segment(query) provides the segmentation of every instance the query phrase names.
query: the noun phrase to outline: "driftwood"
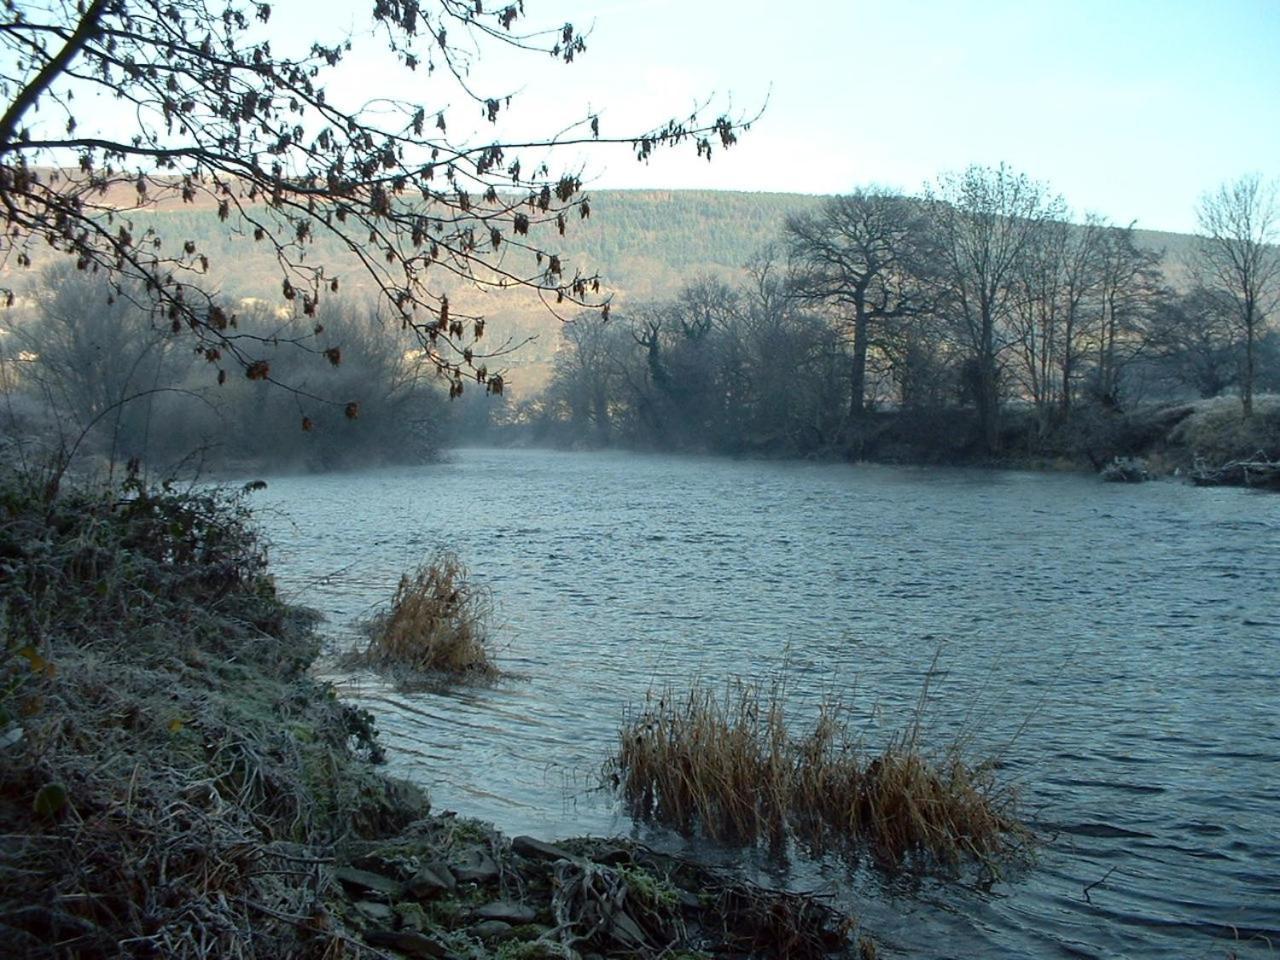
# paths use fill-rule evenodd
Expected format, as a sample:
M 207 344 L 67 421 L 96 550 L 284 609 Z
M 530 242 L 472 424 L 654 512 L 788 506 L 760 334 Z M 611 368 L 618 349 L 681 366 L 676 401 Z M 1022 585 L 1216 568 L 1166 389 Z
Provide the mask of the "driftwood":
M 1280 461 L 1271 461 L 1260 452 L 1253 459 L 1232 461 L 1217 467 L 1210 467 L 1198 461 L 1191 475 L 1192 482 L 1198 486 L 1242 486 L 1280 491 Z
M 1117 456 L 1100 470 L 1101 479 L 1108 482 L 1129 483 L 1145 482 L 1151 479 L 1146 463 L 1142 458 Z

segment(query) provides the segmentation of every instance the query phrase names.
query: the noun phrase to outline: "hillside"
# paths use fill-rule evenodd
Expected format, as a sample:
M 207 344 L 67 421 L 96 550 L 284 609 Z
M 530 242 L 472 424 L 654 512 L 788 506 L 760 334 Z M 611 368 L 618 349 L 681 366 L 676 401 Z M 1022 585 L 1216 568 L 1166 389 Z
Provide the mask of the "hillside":
M 786 215 L 813 209 L 823 198 L 804 194 L 715 191 L 603 191 L 590 192 L 592 213 L 589 219 L 573 221 L 565 238 L 544 235 L 539 241 L 560 252 L 569 272 L 599 273 L 618 306 L 670 295 L 688 281 L 705 274 L 733 276 L 766 244 L 777 239 Z M 129 214 L 139 226 L 149 220 L 169 246 L 191 239 L 209 256 L 213 281 L 236 296 L 275 297 L 279 282 L 274 261 L 248 237 L 228 234 L 213 209 L 199 206 L 177 207 L 166 201 L 155 211 Z M 523 346 L 504 360 L 517 395 L 527 396 L 544 382 L 557 344 L 560 321 L 533 295 L 525 291 L 485 292 L 448 277 L 441 281 L 459 310 L 488 315 L 492 333 Z M 1187 235 L 1138 230 L 1139 244 L 1168 253 L 1171 272 L 1175 277 L 1193 239 Z M 321 237 L 308 254 L 308 260 L 342 264 L 350 260 L 336 244 Z M 357 273 L 352 264 L 342 286 L 345 294 L 357 297 L 372 295 L 372 285 Z M 36 259 L 37 266 L 49 259 L 48 253 Z M 3 266 L 0 277 L 11 273 L 12 267 Z

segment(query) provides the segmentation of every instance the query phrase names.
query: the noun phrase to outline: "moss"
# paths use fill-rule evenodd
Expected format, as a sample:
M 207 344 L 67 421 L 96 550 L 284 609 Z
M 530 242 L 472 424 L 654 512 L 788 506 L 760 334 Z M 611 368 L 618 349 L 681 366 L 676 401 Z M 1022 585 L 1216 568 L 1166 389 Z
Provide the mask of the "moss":
M 616 868 L 626 882 L 630 891 L 646 908 L 657 911 L 672 911 L 678 909 L 679 899 L 676 888 L 667 877 L 660 877 L 644 868 L 624 865 Z
M 557 957 L 561 960 L 574 956 L 569 949 L 559 944 L 546 941 L 531 941 L 509 940 L 500 945 L 493 955 L 496 960 L 552 960 Z
M 455 897 L 445 897 L 430 901 L 425 907 L 430 923 L 434 926 L 449 929 L 455 928 L 461 924 L 465 916 L 467 908 L 463 901 Z
M 496 835 L 493 825 L 473 818 L 452 817 L 444 829 L 443 843 L 449 848 L 459 848 L 471 846 L 489 847 L 495 839 Z

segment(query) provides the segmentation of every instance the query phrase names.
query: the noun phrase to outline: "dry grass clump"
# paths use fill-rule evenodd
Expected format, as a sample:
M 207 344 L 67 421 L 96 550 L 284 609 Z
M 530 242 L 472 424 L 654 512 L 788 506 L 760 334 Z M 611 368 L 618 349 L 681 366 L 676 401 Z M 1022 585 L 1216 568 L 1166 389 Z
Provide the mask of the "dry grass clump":
M 442 551 L 411 573 L 401 576 L 389 610 L 373 620 L 369 627 L 370 641 L 358 659 L 378 667 L 401 668 L 423 673 L 491 675 L 497 672 L 490 653 L 489 624 L 494 609 L 489 592 L 472 583 L 468 569 L 455 553 Z
M 869 848 L 882 863 L 899 864 L 913 858 L 954 866 L 969 856 L 987 864 L 1023 848 L 1028 834 L 1014 816 L 1015 792 L 995 782 L 993 764 L 969 764 L 957 743 L 937 757 L 926 755 L 918 745 L 919 713 L 908 730 L 877 753 L 869 753 L 850 732 L 841 703 L 826 700 L 810 733 L 793 738 L 785 727 L 783 686 L 777 682 L 768 687 L 737 681 L 718 695 L 700 683 L 681 696 L 669 691 L 648 698 L 643 709 L 623 722 L 617 753 L 607 771 L 637 816 L 656 819 L 687 833 L 698 830 L 711 837 L 742 842 L 777 842 L 790 834 L 812 845 Z

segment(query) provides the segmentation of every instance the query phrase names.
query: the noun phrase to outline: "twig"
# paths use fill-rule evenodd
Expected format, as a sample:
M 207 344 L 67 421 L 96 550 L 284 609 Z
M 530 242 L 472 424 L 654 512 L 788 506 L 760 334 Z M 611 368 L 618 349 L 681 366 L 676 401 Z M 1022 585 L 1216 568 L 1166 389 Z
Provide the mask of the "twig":
M 334 929 L 318 929 L 315 925 L 313 917 L 304 917 L 283 913 L 246 898 L 239 898 L 241 903 L 250 908 L 279 920 L 293 924 L 310 932 L 316 932 L 342 941 L 383 960 L 397 960 L 397 958 L 378 949 L 364 942 Z
M 1100 878 L 1084 887 L 1083 891 L 1086 902 L 1091 904 L 1090 891 L 1104 883 L 1119 867 L 1113 866 Z

